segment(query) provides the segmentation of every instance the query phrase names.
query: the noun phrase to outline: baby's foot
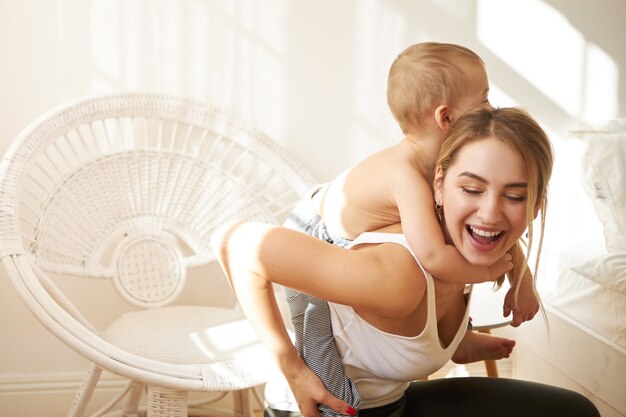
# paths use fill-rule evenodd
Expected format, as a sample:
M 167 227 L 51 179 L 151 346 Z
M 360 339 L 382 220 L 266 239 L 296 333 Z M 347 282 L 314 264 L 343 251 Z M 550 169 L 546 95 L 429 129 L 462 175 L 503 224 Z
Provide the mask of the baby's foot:
M 452 357 L 452 361 L 459 364 L 463 364 L 486 360 L 496 360 L 509 357 L 515 345 L 515 341 L 508 339 L 468 330 L 465 336 L 459 345 L 456 351 Z

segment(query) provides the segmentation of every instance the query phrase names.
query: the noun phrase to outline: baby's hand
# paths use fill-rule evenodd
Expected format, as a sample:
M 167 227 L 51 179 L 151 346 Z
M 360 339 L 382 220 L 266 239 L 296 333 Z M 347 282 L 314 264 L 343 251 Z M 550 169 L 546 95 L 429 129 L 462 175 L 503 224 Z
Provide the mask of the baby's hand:
M 500 259 L 493 264 L 488 267 L 489 271 L 490 279 L 488 280 L 494 281 L 513 268 L 513 264 L 511 255 L 509 253 L 505 253 Z
M 539 301 L 533 289 L 532 282 L 532 275 L 528 272 L 521 278 L 520 287 L 517 300 L 515 298 L 515 287 L 513 284 L 505 296 L 503 308 L 503 315 L 506 317 L 513 313 L 511 325 L 517 327 L 526 321 L 530 320 L 535 316 L 539 309 Z

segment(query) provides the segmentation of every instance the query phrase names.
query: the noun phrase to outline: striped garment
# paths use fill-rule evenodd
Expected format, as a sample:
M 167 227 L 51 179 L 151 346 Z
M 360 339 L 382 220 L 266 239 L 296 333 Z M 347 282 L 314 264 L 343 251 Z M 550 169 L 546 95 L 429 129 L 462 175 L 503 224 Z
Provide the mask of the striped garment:
M 359 409 L 361 402 L 361 397 L 352 381 L 348 377 L 336 346 L 332 328 L 329 307 L 326 301 L 283 287 L 289 308 L 295 335 L 295 341 L 296 347 L 308 366 L 320 379 L 332 395 L 343 400 L 352 405 L 355 409 Z M 300 231 L 339 247 L 346 247 L 351 241 L 331 232 L 313 207 L 311 198 L 322 186 L 318 186 L 309 190 L 292 211 L 283 226 Z M 319 408 L 322 417 L 334 417 L 343 415 L 320 403 Z

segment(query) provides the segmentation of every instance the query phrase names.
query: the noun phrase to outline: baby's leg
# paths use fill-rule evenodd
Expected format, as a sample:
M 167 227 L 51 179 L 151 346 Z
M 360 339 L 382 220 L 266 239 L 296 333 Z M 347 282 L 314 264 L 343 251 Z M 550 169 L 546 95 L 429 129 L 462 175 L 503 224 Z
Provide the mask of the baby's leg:
M 284 291 L 289 308 L 295 335 L 296 348 L 307 364 L 319 378 L 332 395 L 348 403 L 357 410 L 360 405 L 361 399 L 355 386 L 347 376 L 336 345 L 332 329 L 329 306 L 327 302 L 297 291 L 284 287 Z M 349 242 L 341 238 L 332 239 L 323 221 L 313 207 L 312 200 L 314 194 L 319 191 L 320 187 L 314 187 L 306 193 L 290 214 L 283 226 L 305 233 L 331 244 L 343 247 Z M 333 410 L 324 405 L 320 405 L 320 411 L 324 417 L 340 415 Z
M 327 389 L 332 395 L 349 403 L 356 409 L 360 407 L 361 398 L 353 383 L 347 376 L 336 346 L 332 329 L 329 306 L 327 302 L 285 287 L 284 290 L 289 307 L 296 338 L 296 347 L 306 363 L 322 381 Z M 320 403 L 320 411 L 323 416 L 339 416 L 337 412 Z
M 515 345 L 515 341 L 508 339 L 468 330 L 451 359 L 456 363 L 462 364 L 485 360 L 496 360 L 509 357 Z

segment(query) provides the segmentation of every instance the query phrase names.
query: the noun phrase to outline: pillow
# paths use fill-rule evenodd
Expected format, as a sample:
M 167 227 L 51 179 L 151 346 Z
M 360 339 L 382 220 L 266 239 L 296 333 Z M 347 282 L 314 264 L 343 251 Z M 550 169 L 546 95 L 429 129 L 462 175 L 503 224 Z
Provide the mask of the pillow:
M 571 267 L 572 270 L 603 286 L 609 288 L 622 294 L 626 295 L 626 251 L 615 251 L 592 259 Z
M 588 145 L 585 153 L 585 169 L 586 187 L 592 199 L 595 210 L 603 226 L 606 245 L 608 252 L 626 250 L 626 118 L 609 121 L 600 126 L 591 127 L 570 132 L 573 136 L 579 138 Z

